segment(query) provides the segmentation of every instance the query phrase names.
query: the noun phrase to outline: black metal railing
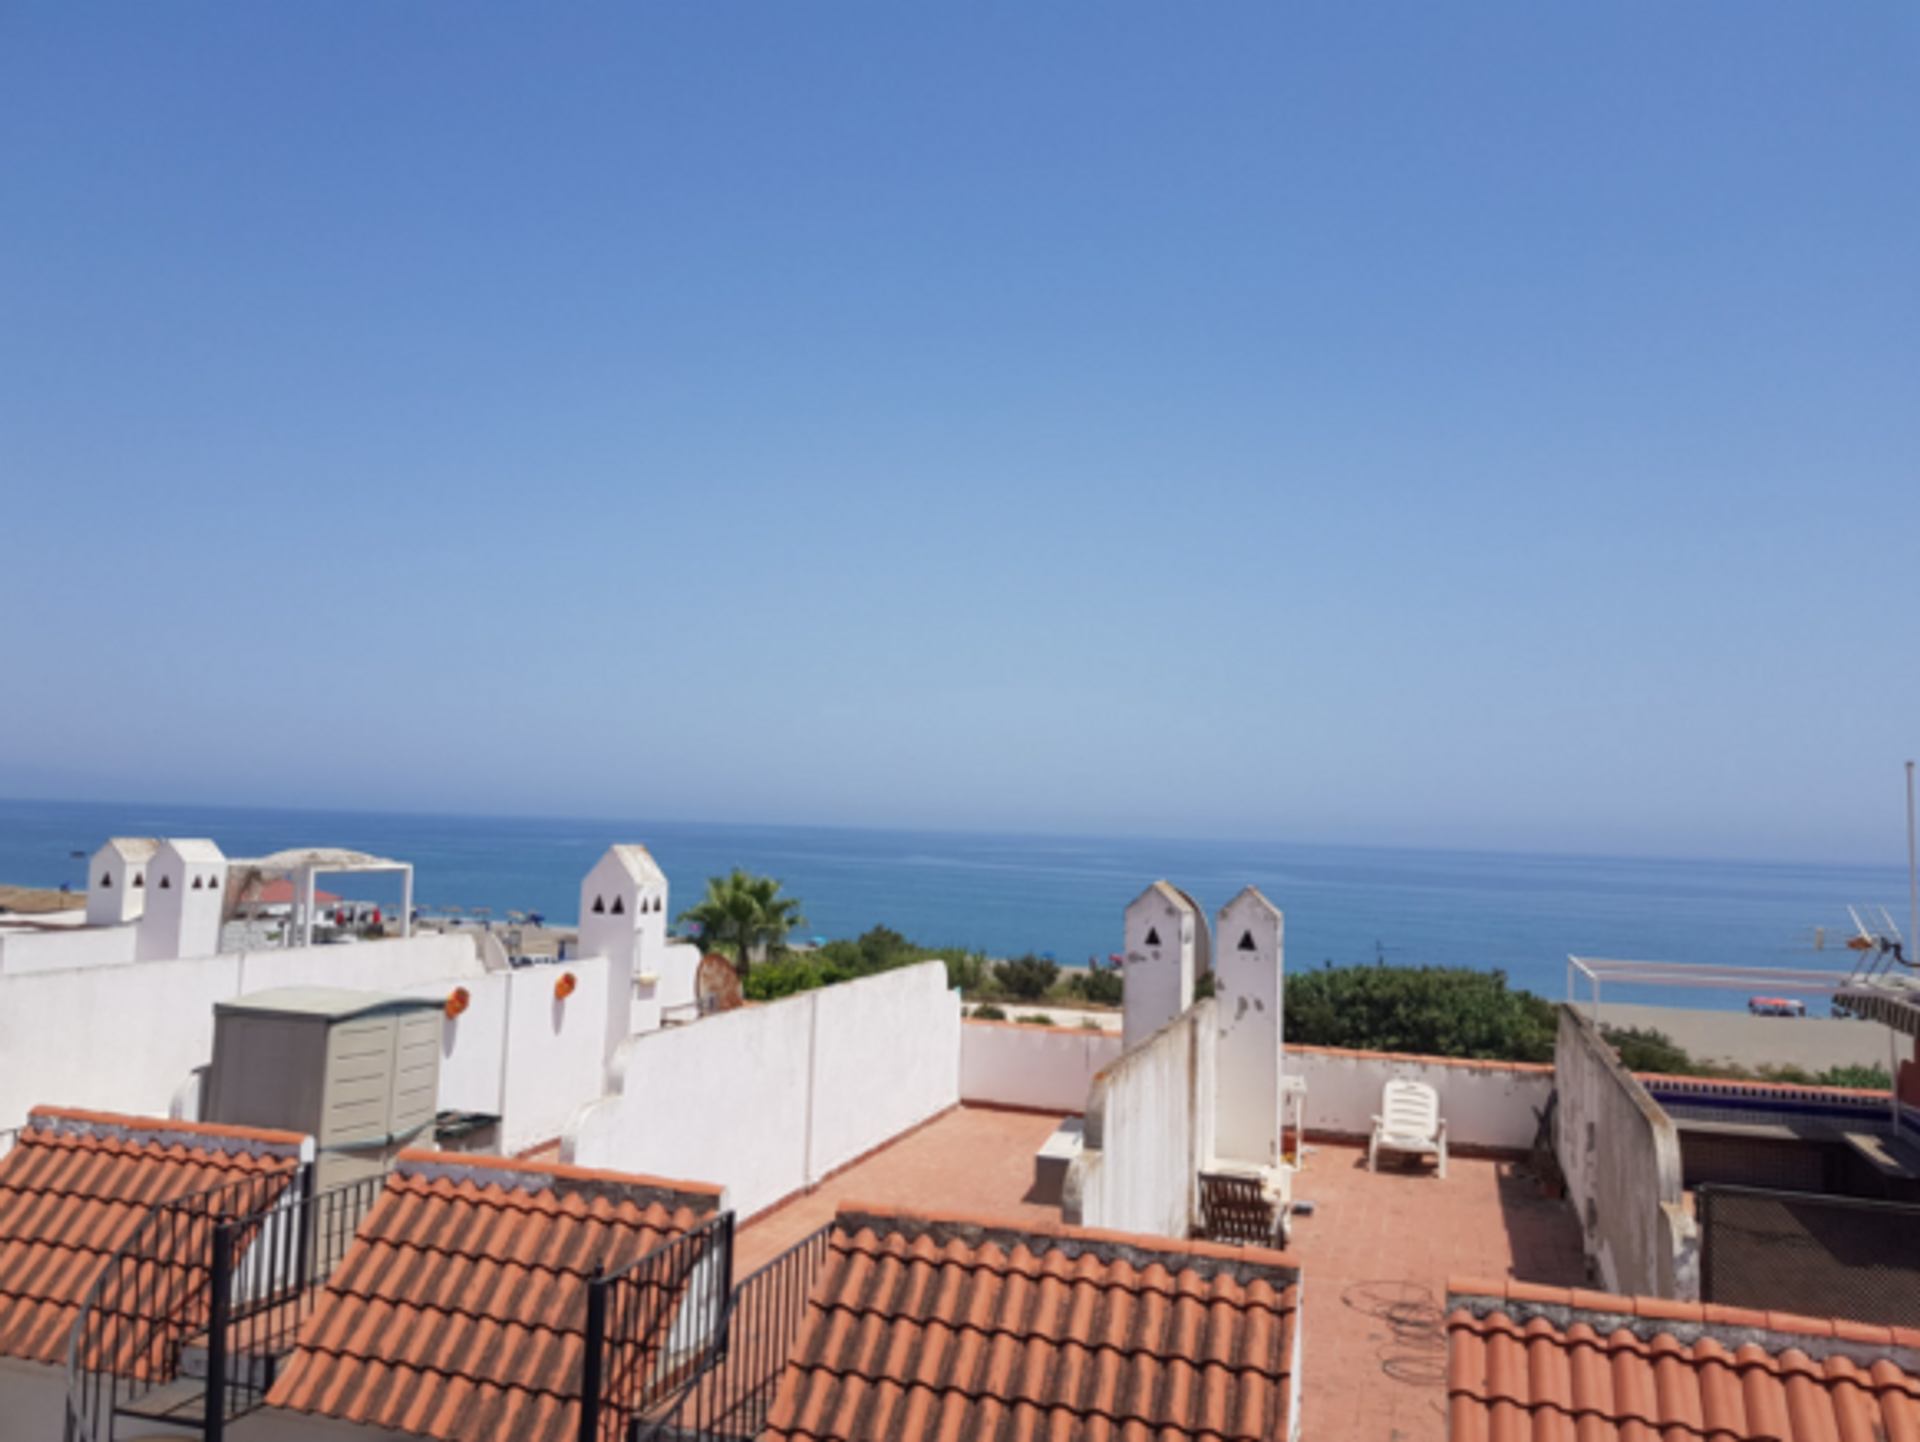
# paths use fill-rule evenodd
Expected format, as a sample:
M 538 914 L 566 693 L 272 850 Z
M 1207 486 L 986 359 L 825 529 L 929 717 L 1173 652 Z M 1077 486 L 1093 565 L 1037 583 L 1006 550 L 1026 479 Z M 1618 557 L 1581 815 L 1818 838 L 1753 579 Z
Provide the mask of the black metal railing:
M 263 1404 L 279 1361 L 292 1350 L 299 1327 L 312 1312 L 318 1293 L 345 1258 L 363 1220 L 381 1194 L 387 1177 L 377 1174 L 314 1194 L 311 1168 L 303 1168 L 299 1180 L 273 1205 L 244 1216 L 227 1217 L 214 1229 L 211 1285 L 213 1310 L 220 1314 L 208 1328 L 206 1373 L 209 1399 L 207 1440 L 220 1442 L 219 1423 L 252 1412 Z
M 634 1419 L 666 1402 L 693 1379 L 716 1347 L 723 1345 L 723 1324 L 732 1277 L 733 1213 L 723 1212 L 612 1273 L 597 1273 L 588 1282 L 578 1442 L 626 1442 Z
M 68 1342 L 66 1436 L 69 1442 L 113 1442 L 115 1413 L 178 1381 L 192 1349 L 206 1340 L 214 1318 L 214 1239 L 224 1218 L 260 1210 L 294 1184 L 305 1169 L 291 1163 L 287 1168 L 253 1174 L 214 1189 L 156 1204 L 106 1262 L 82 1302 Z
M 1701 1295 L 1706 1302 L 1819 1317 L 1831 1316 L 1878 1324 L 1920 1327 L 1920 1206 L 1816 1194 L 1713 1185 L 1700 1187 L 1694 1196 L 1701 1241 Z
M 809 1296 L 826 1261 L 831 1225 L 821 1228 L 746 1278 L 730 1295 L 714 1347 L 679 1395 L 654 1410 L 635 1430 L 635 1442 L 735 1442 L 756 1437 L 764 1427 L 780 1379 L 804 1324 Z

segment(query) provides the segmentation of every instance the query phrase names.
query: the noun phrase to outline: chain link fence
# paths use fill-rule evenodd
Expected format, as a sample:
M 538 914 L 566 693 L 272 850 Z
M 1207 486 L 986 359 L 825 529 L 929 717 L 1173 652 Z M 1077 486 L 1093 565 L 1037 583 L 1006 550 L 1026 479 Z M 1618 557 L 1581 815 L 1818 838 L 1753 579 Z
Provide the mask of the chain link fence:
M 1920 1327 L 1920 1205 L 1710 1184 L 1696 1191 L 1696 1209 L 1701 1239 L 1701 1290 L 1705 1302 L 1818 1317 L 1838 1317 L 1878 1324 Z

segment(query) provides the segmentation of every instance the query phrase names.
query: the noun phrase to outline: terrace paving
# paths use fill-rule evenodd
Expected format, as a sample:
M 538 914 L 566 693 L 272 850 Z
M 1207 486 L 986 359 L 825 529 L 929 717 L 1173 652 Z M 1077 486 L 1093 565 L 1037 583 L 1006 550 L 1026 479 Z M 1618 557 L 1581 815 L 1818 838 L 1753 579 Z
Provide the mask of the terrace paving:
M 1061 1116 L 983 1107 L 961 1107 L 949 1111 L 833 1175 L 809 1193 L 753 1218 L 738 1232 L 734 1274 L 743 1277 L 831 1221 L 841 1200 L 852 1200 L 878 1208 L 893 1206 L 915 1211 L 1005 1218 L 1012 1223 L 1058 1224 L 1059 1208 L 1026 1200 L 1033 1181 L 1033 1155 L 1058 1126 Z
M 1586 1284 L 1578 1222 L 1565 1202 L 1549 1201 L 1509 1162 L 1454 1155 L 1445 1182 L 1427 1165 L 1383 1161 L 1380 1173 L 1367 1173 L 1364 1148 L 1319 1141 L 1296 1182 L 1296 1197 L 1316 1203 L 1315 1215 L 1296 1220 L 1290 1252 L 1303 1269 L 1302 1433 L 1309 1436 L 1444 1442 L 1447 1428 L 1445 1288 L 1449 1275 L 1508 1277 L 1555 1286 Z M 743 1275 L 830 1221 L 841 1200 L 922 1212 L 1001 1217 L 1016 1225 L 1058 1223 L 1059 1209 L 1030 1201 L 1034 1155 L 1060 1117 L 962 1106 L 828 1178 L 815 1191 L 751 1220 L 738 1234 L 735 1274 Z
M 1536 1183 L 1509 1162 L 1453 1155 L 1443 1182 L 1430 1164 L 1383 1160 L 1379 1173 L 1367 1172 L 1365 1148 L 1320 1142 L 1295 1184 L 1295 1198 L 1316 1203 L 1314 1215 L 1295 1220 L 1290 1251 L 1303 1268 L 1303 1435 L 1440 1442 L 1447 1437 L 1445 1300 L 1448 1276 L 1476 1273 L 1560 1286 L 1586 1286 L 1580 1227 L 1569 1204 L 1543 1198 Z

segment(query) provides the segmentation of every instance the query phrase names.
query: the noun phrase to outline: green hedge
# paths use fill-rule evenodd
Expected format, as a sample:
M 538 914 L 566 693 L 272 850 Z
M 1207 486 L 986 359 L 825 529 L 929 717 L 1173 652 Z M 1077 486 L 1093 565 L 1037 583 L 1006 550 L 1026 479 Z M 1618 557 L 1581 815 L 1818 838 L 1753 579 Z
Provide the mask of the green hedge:
M 1372 966 L 1324 967 L 1287 976 L 1284 983 L 1284 1033 L 1288 1043 L 1470 1059 L 1545 1062 L 1552 1061 L 1558 1022 L 1552 1003 L 1528 992 L 1509 989 L 1505 972 L 1462 968 Z
M 942 960 L 947 966 L 949 986 L 976 989 L 986 970 L 985 958 L 958 948 L 933 948 L 917 945 L 889 927 L 876 926 L 856 940 L 833 940 L 814 951 L 788 954 L 755 967 L 742 984 L 744 993 L 749 1000 L 770 1001 L 801 992 L 930 960 Z

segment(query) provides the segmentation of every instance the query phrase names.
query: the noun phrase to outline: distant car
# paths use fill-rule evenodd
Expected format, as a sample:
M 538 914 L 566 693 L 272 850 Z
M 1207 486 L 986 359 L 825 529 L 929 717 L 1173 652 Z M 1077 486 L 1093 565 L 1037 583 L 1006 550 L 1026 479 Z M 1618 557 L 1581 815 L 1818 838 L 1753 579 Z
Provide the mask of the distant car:
M 1796 1000 L 1774 997 L 1751 997 L 1748 1004 L 1750 1013 L 1757 1015 L 1795 1017 L 1804 1017 L 1806 1013 L 1805 1003 Z

